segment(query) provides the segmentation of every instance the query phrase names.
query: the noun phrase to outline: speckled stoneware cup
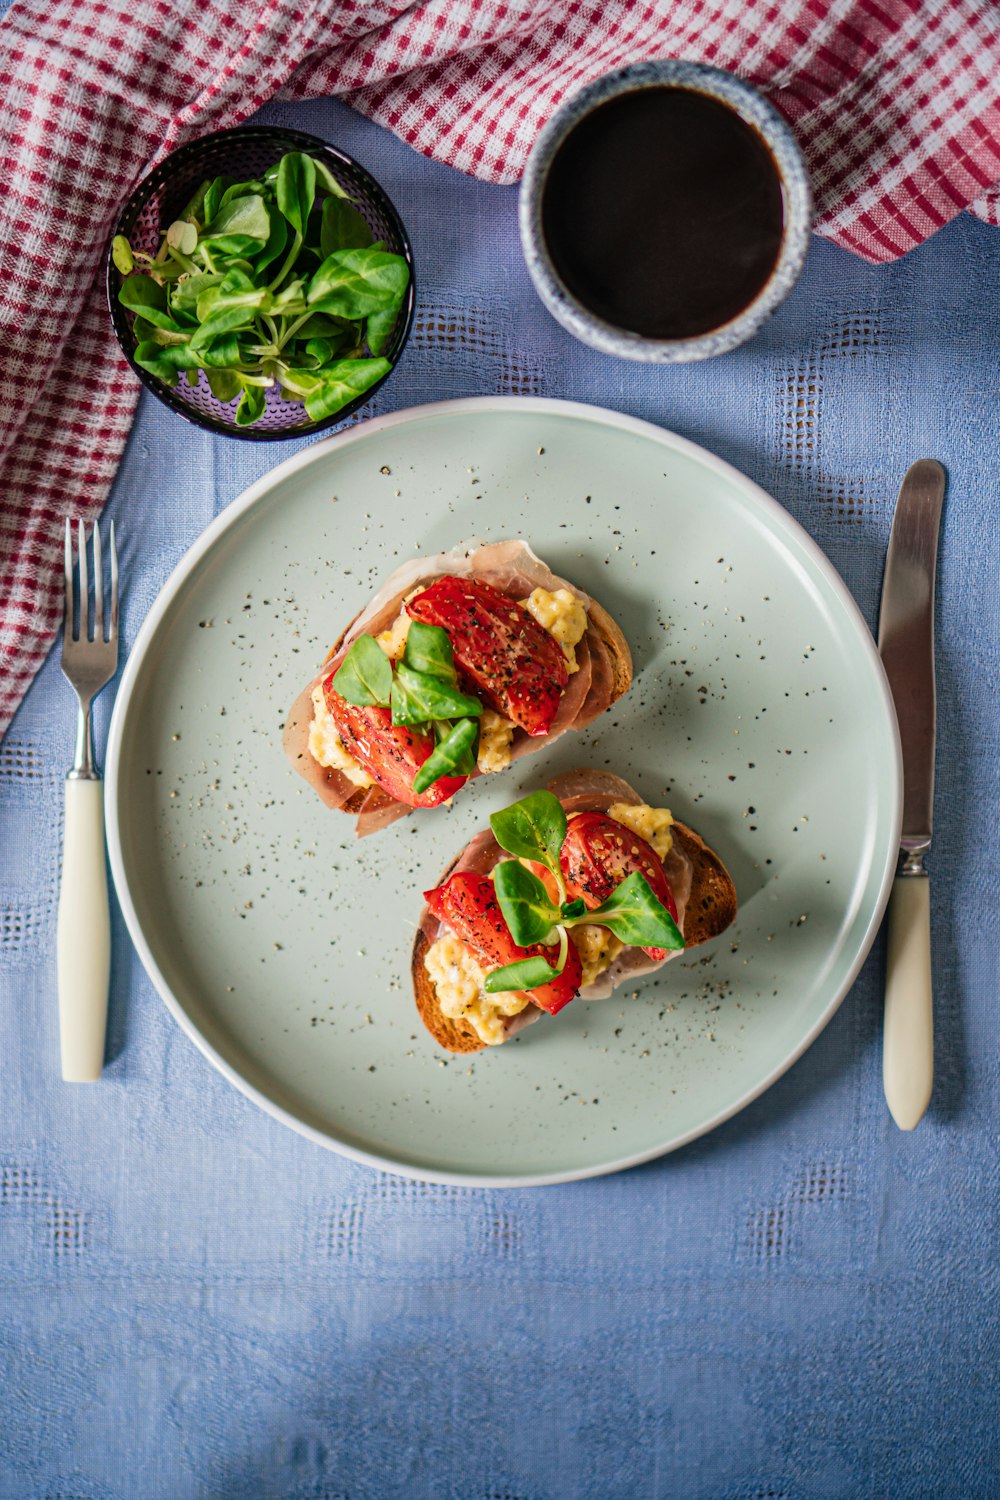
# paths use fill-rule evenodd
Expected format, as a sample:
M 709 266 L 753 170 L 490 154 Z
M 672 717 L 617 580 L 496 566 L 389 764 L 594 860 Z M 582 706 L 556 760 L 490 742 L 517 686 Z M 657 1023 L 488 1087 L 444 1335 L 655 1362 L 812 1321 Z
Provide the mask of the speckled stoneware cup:
M 521 241 L 528 268 L 540 297 L 554 317 L 582 342 L 618 357 L 657 363 L 689 362 L 728 352 L 751 337 L 791 291 L 803 267 L 811 229 L 812 196 L 806 164 L 790 127 L 778 111 L 750 84 L 726 72 L 706 65 L 680 60 L 657 60 L 634 65 L 595 80 L 572 97 L 541 131 L 529 156 L 521 184 L 519 208 Z M 698 92 L 732 108 L 766 143 L 781 179 L 784 203 L 784 225 L 778 257 L 770 276 L 756 297 L 734 318 L 707 333 L 676 339 L 655 339 L 604 321 L 573 295 L 555 269 L 542 232 L 542 206 L 548 176 L 556 154 L 570 133 L 594 110 L 620 96 L 636 90 L 668 86 Z

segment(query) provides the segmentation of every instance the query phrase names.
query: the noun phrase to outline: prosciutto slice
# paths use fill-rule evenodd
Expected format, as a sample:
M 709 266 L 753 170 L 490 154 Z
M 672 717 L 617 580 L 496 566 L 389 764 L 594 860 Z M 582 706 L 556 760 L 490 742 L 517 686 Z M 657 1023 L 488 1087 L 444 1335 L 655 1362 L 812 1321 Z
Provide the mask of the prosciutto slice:
M 413 810 L 409 805 L 399 802 L 376 784 L 368 789 L 358 812 L 356 827 L 357 836 L 362 837 L 380 830 L 409 814 Z
M 323 665 L 292 705 L 283 734 L 283 747 L 294 768 L 331 808 L 340 809 L 357 797 L 350 810 L 358 812 L 356 834 L 365 837 L 414 810 L 388 797 L 380 788 L 371 788 L 360 799 L 358 788 L 341 772 L 320 766 L 308 750 L 309 731 L 313 716 L 312 690 L 339 666 L 351 644 L 362 633 L 377 635 L 392 625 L 409 595 L 441 575 L 472 576 L 501 589 L 515 599 L 524 599 L 537 587 L 551 592 L 564 587 L 589 606 L 590 596 L 553 572 L 524 541 L 519 539 L 479 545 L 472 543 L 435 555 L 412 560 L 395 570 L 335 644 Z M 611 705 L 613 677 L 609 652 L 593 624 L 576 647 L 578 669 L 570 678 L 549 734 L 534 738 L 517 729 L 510 748 L 513 760 L 546 745 L 570 729 L 581 729 L 592 722 Z
M 309 751 L 308 744 L 313 715 L 312 691 L 327 674 L 330 668 L 325 665 L 296 698 L 288 714 L 282 736 L 283 748 L 293 767 L 317 793 L 327 806 L 334 809 L 342 809 L 360 789 L 342 772 L 320 765 Z

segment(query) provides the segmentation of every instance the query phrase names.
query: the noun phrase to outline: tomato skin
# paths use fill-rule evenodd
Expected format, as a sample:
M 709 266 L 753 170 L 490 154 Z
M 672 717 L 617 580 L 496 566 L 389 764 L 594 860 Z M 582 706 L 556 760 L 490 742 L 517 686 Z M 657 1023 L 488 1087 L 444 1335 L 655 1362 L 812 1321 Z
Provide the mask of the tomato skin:
M 472 579 L 447 575 L 436 580 L 405 606 L 411 618 L 446 629 L 451 642 L 457 667 L 486 705 L 534 736 L 545 735 L 551 727 L 568 680 L 568 667 L 560 645 L 516 600 L 491 585 Z
M 334 673 L 323 682 L 324 699 L 347 751 L 389 795 L 398 801 L 414 808 L 430 808 L 440 805 L 462 787 L 468 778 L 464 776 L 441 778 L 420 795 L 413 792 L 413 778 L 434 749 L 434 740 L 406 726 L 392 726 L 390 709 L 376 706 L 358 706 L 347 703 L 332 686 Z
M 524 948 L 515 943 L 505 922 L 492 882 L 485 877 L 469 872 L 459 872 L 449 877 L 441 886 L 424 894 L 429 910 L 441 921 L 490 968 L 501 967 L 533 955 L 542 954 L 551 962 L 556 958 L 558 949 L 537 944 Z M 559 977 L 547 984 L 526 992 L 531 1001 L 553 1016 L 578 995 L 581 978 L 581 962 L 574 944 L 570 941 L 566 965 Z
M 637 872 L 645 876 L 655 894 L 677 922 L 677 910 L 672 891 L 658 855 L 644 839 L 606 815 L 595 812 L 585 812 L 571 816 L 560 856 L 568 900 L 582 898 L 590 911 L 601 905 L 627 876 Z M 668 950 L 644 947 L 643 952 L 656 961 L 665 958 Z

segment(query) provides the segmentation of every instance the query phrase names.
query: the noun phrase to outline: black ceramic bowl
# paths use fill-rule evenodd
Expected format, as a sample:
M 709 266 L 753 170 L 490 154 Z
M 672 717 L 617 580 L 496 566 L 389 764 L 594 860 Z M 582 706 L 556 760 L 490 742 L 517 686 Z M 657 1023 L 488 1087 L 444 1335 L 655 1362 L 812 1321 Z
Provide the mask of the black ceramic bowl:
M 387 250 L 405 257 L 410 270 L 408 289 L 385 356 L 394 367 L 406 343 L 412 322 L 415 296 L 412 252 L 406 231 L 391 201 L 377 182 L 349 156 L 309 134 L 284 128 L 247 126 L 213 133 L 176 150 L 140 182 L 124 208 L 113 234 L 126 236 L 133 247 L 154 254 L 160 246 L 160 231 L 180 213 L 202 181 L 221 175 L 245 180 L 259 175 L 288 152 L 305 152 L 325 163 L 367 221 L 375 239 L 383 241 Z M 135 363 L 134 315 L 117 301 L 123 278 L 113 263 L 109 244 L 106 259 L 107 298 L 111 317 L 122 350 L 140 380 L 160 401 L 192 422 L 215 433 L 252 441 L 271 441 L 313 434 L 341 423 L 369 399 L 389 375 L 339 411 L 319 421 L 310 420 L 302 403 L 282 398 L 277 388 L 267 390 L 264 414 L 251 427 L 237 427 L 235 421 L 237 400 L 223 404 L 212 395 L 202 372 L 195 388 L 183 381 L 172 389 Z

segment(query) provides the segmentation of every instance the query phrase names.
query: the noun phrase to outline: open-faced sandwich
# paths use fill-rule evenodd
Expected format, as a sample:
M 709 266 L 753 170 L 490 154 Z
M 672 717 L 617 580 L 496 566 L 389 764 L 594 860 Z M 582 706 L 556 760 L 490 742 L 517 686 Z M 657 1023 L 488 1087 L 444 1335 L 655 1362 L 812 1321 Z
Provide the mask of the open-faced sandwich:
M 418 1013 L 439 1046 L 457 1054 L 504 1042 L 544 1013 L 555 1015 L 574 998 L 600 999 L 660 967 L 668 959 L 721 933 L 736 917 L 737 899 L 733 882 L 718 856 L 666 809 L 650 807 L 624 780 L 606 771 L 581 770 L 557 777 L 549 786 L 491 817 L 491 829 L 477 834 L 427 897 L 412 952 L 412 977 Z
M 470 776 L 504 770 L 514 759 L 596 719 L 631 685 L 631 655 L 620 629 L 599 604 L 569 582 L 553 574 L 524 541 L 505 541 L 414 560 L 395 571 L 333 646 L 324 665 L 291 706 L 284 733 L 284 747 L 293 765 L 329 806 L 357 815 L 356 833 L 369 834 L 416 808 L 431 808 L 449 800 Z

